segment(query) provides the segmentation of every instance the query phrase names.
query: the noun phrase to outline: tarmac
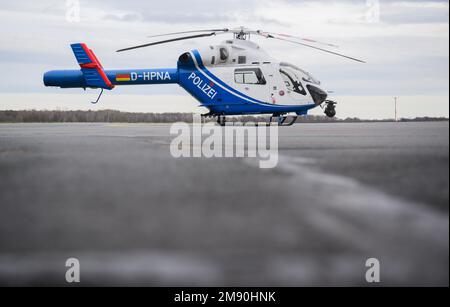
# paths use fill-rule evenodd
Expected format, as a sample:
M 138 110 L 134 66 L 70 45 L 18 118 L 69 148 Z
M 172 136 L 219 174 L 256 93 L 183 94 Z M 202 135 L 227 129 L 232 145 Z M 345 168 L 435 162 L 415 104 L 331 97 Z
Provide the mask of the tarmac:
M 0 285 L 65 285 L 66 259 L 76 257 L 81 263 L 81 285 L 171 286 L 372 286 L 365 280 L 367 258 L 376 258 L 380 262 L 381 285 L 398 286 L 449 286 L 449 126 L 448 122 L 418 123 L 301 124 L 279 128 L 279 154 L 277 168 L 261 169 L 255 158 L 173 158 L 169 147 L 174 138 L 170 133 L 170 125 L 136 124 L 0 124 Z

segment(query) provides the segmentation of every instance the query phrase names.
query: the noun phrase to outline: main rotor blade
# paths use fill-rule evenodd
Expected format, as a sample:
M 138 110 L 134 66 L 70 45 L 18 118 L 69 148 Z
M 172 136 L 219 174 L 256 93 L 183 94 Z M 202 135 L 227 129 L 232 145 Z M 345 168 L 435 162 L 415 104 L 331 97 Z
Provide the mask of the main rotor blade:
M 215 32 L 211 33 L 198 35 L 189 36 L 177 38 L 166 40 L 150 43 L 142 45 L 135 46 L 118 50 L 116 51 L 119 52 L 127 51 L 132 50 L 142 48 L 156 45 L 168 43 L 177 41 L 186 40 L 204 37 L 208 37 L 216 35 L 216 33 Z
M 157 35 L 147 36 L 148 38 L 152 38 L 165 36 L 176 35 L 193 33 L 197 33 L 212 32 L 227 32 L 230 30 L 228 29 L 210 29 L 208 30 L 197 30 L 189 31 L 177 32 L 162 34 Z
M 276 37 L 272 36 L 268 36 L 267 38 L 271 38 L 292 43 L 297 44 L 311 48 L 328 53 L 339 56 L 345 58 L 362 63 L 366 63 L 365 61 L 361 60 L 335 52 L 321 48 L 309 45 L 309 44 L 302 43 L 295 41 L 290 40 Z
M 321 45 L 335 48 L 339 48 L 339 46 L 332 44 L 315 40 L 303 37 L 295 36 L 287 34 L 264 32 L 274 36 L 280 36 L 285 38 L 289 38 L 301 40 L 310 43 L 312 43 Z

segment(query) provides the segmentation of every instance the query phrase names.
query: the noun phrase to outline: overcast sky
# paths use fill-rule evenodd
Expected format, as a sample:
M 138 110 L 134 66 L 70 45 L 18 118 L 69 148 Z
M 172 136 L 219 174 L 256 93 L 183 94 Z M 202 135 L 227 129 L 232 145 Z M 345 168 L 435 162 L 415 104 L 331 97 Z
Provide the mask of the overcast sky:
M 291 62 L 309 71 L 318 78 L 340 103 L 340 117 L 355 116 L 363 118 L 387 118 L 393 116 L 393 96 L 400 96 L 400 115 L 405 117 L 424 116 L 448 116 L 449 110 L 449 1 L 406 0 L 402 1 L 379 1 L 379 11 L 375 0 L 314 1 L 296 0 L 230 0 L 224 1 L 208 0 L 120 1 L 80 0 L 80 21 L 73 20 L 65 0 L 16 1 L 0 0 L 0 65 L 4 75 L 0 84 L 0 109 L 95 109 L 114 108 L 127 111 L 174 111 L 187 112 L 195 110 L 198 104 L 177 85 L 121 87 L 107 93 L 99 106 L 90 106 L 89 101 L 95 99 L 97 91 L 67 90 L 45 88 L 42 83 L 42 73 L 54 69 L 78 69 L 69 46 L 70 42 L 85 42 L 94 50 L 106 69 L 175 67 L 177 58 L 182 52 L 223 40 L 224 36 L 200 39 L 116 54 L 117 49 L 147 42 L 146 35 L 193 29 L 240 26 L 309 37 L 340 45 L 340 52 L 366 60 L 369 64 L 361 64 L 295 45 L 258 38 L 253 39 L 274 57 L 283 61 Z

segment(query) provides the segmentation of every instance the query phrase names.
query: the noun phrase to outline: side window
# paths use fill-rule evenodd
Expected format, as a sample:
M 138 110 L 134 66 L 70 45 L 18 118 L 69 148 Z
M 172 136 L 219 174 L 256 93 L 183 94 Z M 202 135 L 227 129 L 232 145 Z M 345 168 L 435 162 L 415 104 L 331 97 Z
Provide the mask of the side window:
M 262 73 L 261 69 L 257 68 L 250 68 L 246 69 L 236 69 L 235 72 L 235 82 L 239 84 L 248 84 L 261 85 L 265 85 L 266 81 Z
M 235 73 L 235 82 L 241 84 L 245 83 L 244 82 L 244 74 L 240 73 Z
M 255 73 L 256 72 L 246 72 L 242 75 L 244 75 L 244 83 L 247 84 L 259 84 L 259 81 Z

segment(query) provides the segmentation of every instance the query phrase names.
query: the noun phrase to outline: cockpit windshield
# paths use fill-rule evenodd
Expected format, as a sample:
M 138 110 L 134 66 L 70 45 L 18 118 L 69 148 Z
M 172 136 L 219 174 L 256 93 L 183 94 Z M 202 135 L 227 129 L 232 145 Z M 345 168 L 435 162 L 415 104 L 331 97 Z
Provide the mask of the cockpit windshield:
M 312 83 L 320 86 L 321 82 L 314 78 L 311 74 L 304 70 L 292 64 L 283 62 L 281 63 L 280 64 L 281 68 L 286 67 L 290 68 L 296 76 L 297 80 L 302 80 L 306 82 Z

